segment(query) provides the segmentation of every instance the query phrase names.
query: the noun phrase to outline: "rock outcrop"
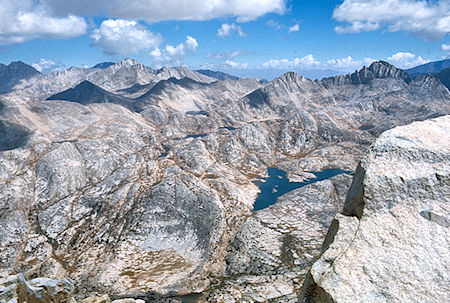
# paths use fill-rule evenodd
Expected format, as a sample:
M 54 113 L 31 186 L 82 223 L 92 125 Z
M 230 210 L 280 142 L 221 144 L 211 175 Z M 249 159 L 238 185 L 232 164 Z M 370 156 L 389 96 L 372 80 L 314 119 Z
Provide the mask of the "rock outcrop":
M 370 148 L 357 170 L 346 200 L 342 214 L 338 215 L 333 222 L 323 245 L 323 254 L 311 268 L 309 280 L 304 285 L 302 302 L 329 303 L 360 302 L 448 302 L 450 298 L 449 291 L 450 253 L 449 249 L 450 237 L 450 137 L 448 131 L 450 127 L 450 116 L 434 119 L 395 128 L 382 134 Z
M 309 269 L 313 262 L 320 254 L 321 243 L 334 216 L 342 207 L 334 185 L 338 180 L 345 183 L 350 180 L 350 176 L 338 176 L 329 180 L 325 180 L 290 192 L 280 197 L 275 205 L 256 212 L 243 223 L 231 243 L 231 248 L 228 254 L 225 274 L 220 285 L 215 285 L 205 301 L 212 302 L 266 302 L 272 300 L 279 302 L 291 302 L 295 301 Z
M 74 298 L 75 288 L 73 281 L 66 279 L 58 280 L 46 278 L 35 278 L 27 281 L 23 275 L 19 274 L 20 275 L 11 275 L 3 277 L 0 276 L 0 302 L 5 303 L 77 303 L 77 300 Z M 92 296 L 82 299 L 78 302 L 83 303 L 145 303 L 144 300 L 128 298 L 113 300 L 107 295 L 103 295 L 99 296 Z

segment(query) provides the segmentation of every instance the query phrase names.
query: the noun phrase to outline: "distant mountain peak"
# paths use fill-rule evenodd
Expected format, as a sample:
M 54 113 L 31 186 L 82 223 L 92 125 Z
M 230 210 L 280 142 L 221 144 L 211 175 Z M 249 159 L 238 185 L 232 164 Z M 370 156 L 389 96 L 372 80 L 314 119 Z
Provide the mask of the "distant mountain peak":
M 375 78 L 399 78 L 403 79 L 407 83 L 411 81 L 408 74 L 404 71 L 385 61 L 377 61 L 372 63 L 368 69 L 369 70 L 374 74 Z
M 278 79 L 286 81 L 301 81 L 305 79 L 307 79 L 306 78 L 302 76 L 295 72 L 287 72 L 285 73 L 279 77 L 278 78 Z
M 104 69 L 109 67 L 110 66 L 115 64 L 115 62 L 101 62 L 103 63 L 99 63 L 94 66 L 93 67 L 93 68 Z
M 358 71 L 357 70 L 353 73 L 350 73 L 346 75 L 341 75 L 322 79 L 321 83 L 327 87 L 334 86 L 353 84 L 353 85 L 366 84 L 370 83 L 372 80 L 385 78 L 400 79 L 407 83 L 411 83 L 411 79 L 408 74 L 404 71 L 385 61 L 375 61 L 368 67 L 364 66 L 363 68 Z
M 428 74 L 435 74 L 440 72 L 444 70 L 445 69 L 450 67 L 450 59 L 445 59 L 443 60 L 431 62 L 421 65 L 405 70 L 411 77 Z
M 120 104 L 124 106 L 129 106 L 130 100 L 121 96 L 111 93 L 105 90 L 91 82 L 86 79 L 78 84 L 74 87 L 61 92 L 51 96 L 46 100 L 62 100 L 74 102 L 86 105 L 92 103 L 113 103 Z
M 236 81 L 240 79 L 239 77 L 222 72 L 218 71 L 208 70 L 194 70 L 197 72 L 206 76 L 214 78 L 218 80 L 234 80 Z
M 31 78 L 35 76 L 41 75 L 41 73 L 31 66 L 26 64 L 21 61 L 14 61 L 7 65 L 0 64 L 0 93 L 9 92 L 12 88 L 22 80 Z
M 113 65 L 122 66 L 137 66 L 135 65 L 143 66 L 144 64 L 139 61 L 135 59 L 129 58 L 127 58 Z

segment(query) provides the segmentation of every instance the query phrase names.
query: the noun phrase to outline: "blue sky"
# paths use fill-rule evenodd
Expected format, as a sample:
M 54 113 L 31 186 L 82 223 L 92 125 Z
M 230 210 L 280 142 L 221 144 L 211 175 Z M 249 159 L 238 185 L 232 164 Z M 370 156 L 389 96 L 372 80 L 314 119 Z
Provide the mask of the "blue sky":
M 246 76 L 271 78 L 291 69 L 312 78 L 358 69 L 374 60 L 386 60 L 399 67 L 406 68 L 450 57 L 450 0 L 430 1 L 400 0 L 317 0 L 313 1 L 293 0 L 218 0 L 212 1 L 190 0 L 85 0 L 71 1 L 49 0 L 0 0 L 0 62 L 6 64 L 12 61 L 21 60 L 44 72 L 71 66 L 91 66 L 102 61 L 117 61 L 129 57 L 135 58 L 152 67 L 184 65 L 194 69 L 208 68 Z

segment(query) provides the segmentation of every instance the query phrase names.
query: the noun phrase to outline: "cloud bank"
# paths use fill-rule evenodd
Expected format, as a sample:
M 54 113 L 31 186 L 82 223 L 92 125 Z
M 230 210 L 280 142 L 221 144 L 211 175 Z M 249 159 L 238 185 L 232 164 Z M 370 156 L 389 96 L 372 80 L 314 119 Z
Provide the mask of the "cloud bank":
M 48 39 L 63 39 L 76 37 L 85 34 L 87 30 L 87 25 L 84 19 L 73 15 L 69 13 L 63 14 L 56 17 L 51 15 L 46 7 L 40 4 L 39 1 L 27 0 L 0 0 L 0 45 L 20 43 L 39 38 Z
M 439 40 L 445 35 L 450 32 L 450 1 L 446 0 L 436 1 L 392 0 L 346 0 L 334 10 L 333 18 L 339 21 L 347 23 L 346 25 L 340 25 L 334 28 L 337 33 L 355 33 L 371 31 L 386 27 L 390 32 L 402 31 L 406 31 L 426 40 Z
M 110 19 L 127 20 L 141 20 L 150 23 L 168 20 L 209 20 L 217 18 L 232 17 L 241 22 L 254 20 L 268 13 L 277 13 L 282 14 L 286 9 L 285 0 L 217 0 L 213 1 L 197 0 L 173 0 L 169 1 L 153 0 L 83 0 L 73 1 L 51 0 L 0 0 L 0 45 L 21 43 L 38 38 L 49 39 L 61 39 L 72 38 L 83 35 L 87 32 L 88 26 L 84 17 L 105 16 Z M 99 45 L 107 54 L 121 54 L 123 49 L 114 52 L 108 44 L 113 40 L 124 40 L 126 37 L 111 37 L 111 26 L 102 24 L 103 28 L 98 29 L 94 35 L 94 43 Z M 128 28 L 132 30 L 132 35 L 145 34 L 142 28 L 128 24 Z M 130 49 L 134 50 L 138 47 L 131 41 L 137 37 L 130 37 L 131 43 Z M 144 36 L 144 43 L 148 43 L 150 38 Z M 124 26 L 116 24 L 115 27 Z M 239 29 L 238 34 L 243 33 Z
M 271 12 L 283 14 L 286 9 L 285 0 L 216 0 L 212 1 L 196 0 L 173 0 L 169 1 L 151 0 L 84 0 L 72 1 L 50 0 L 41 0 L 56 15 L 64 15 L 70 13 L 82 16 L 93 16 L 102 15 L 114 18 L 144 20 L 148 22 L 153 22 L 169 20 L 209 20 L 224 17 L 236 17 L 238 21 L 247 21 L 252 20 Z

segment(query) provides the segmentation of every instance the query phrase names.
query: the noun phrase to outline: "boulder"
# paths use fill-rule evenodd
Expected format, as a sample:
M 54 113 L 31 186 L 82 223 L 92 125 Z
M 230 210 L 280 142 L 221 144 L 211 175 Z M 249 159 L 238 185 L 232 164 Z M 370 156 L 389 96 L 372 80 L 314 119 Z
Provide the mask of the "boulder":
M 450 252 L 448 248 L 450 241 L 450 136 L 448 132 L 450 125 L 450 116 L 442 117 L 395 128 L 382 134 L 370 148 L 357 170 L 346 200 L 343 213 L 337 216 L 331 226 L 322 248 L 324 252 L 311 268 L 309 279 L 305 284 L 299 299 L 303 302 L 337 302 L 449 302 L 450 268 Z

